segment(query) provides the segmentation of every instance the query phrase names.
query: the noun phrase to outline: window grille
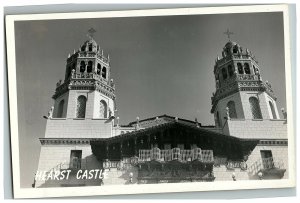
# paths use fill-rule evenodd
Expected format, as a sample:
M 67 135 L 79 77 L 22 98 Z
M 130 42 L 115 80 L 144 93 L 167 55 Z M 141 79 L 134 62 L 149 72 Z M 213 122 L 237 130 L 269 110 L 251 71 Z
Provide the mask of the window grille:
M 87 71 L 88 73 L 92 72 L 93 66 L 93 62 L 92 61 L 88 61 Z
M 245 74 L 250 74 L 250 68 L 248 63 L 245 63 L 244 66 Z
M 233 101 L 229 101 L 227 105 L 227 106 L 229 110 L 229 117 L 232 118 L 237 118 L 237 115 L 235 107 L 235 103 Z
M 98 62 L 97 67 L 97 74 L 100 75 L 101 71 L 101 66 Z
M 81 73 L 85 72 L 85 62 L 83 61 L 81 61 L 80 66 L 80 72 L 83 72 Z
M 85 96 L 79 96 L 77 100 L 77 104 L 76 115 L 77 118 L 85 118 L 86 108 L 86 100 L 87 100 Z
M 105 101 L 101 100 L 100 103 L 100 118 L 107 118 L 107 105 Z
M 262 119 L 261 109 L 260 108 L 258 99 L 255 97 L 251 97 L 249 98 L 250 106 L 251 110 L 253 119 Z
M 237 63 L 238 71 L 239 74 L 244 74 L 243 68 L 241 63 Z
M 106 79 L 106 67 L 103 67 L 102 70 L 102 77 Z

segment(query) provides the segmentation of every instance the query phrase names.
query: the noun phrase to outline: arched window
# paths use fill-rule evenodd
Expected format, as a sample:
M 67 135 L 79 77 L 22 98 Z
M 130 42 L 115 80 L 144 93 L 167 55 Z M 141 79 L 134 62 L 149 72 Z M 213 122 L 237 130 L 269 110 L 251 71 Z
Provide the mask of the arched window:
M 81 51 L 85 51 L 85 48 L 87 47 L 83 46 L 81 47 Z
M 244 66 L 245 74 L 250 74 L 250 68 L 248 63 L 245 63 Z
M 86 99 L 87 101 L 86 97 L 81 95 L 81 96 L 78 97 L 77 102 L 76 114 L 76 118 L 85 118 L 86 106 Z
M 238 53 L 238 47 L 236 46 L 233 47 L 233 52 L 234 54 Z
M 64 100 L 61 100 L 59 103 L 57 113 L 57 118 L 62 118 L 63 116 L 64 102 Z
M 220 120 L 219 112 L 217 112 L 216 117 L 217 127 L 221 127 L 221 118 Z
M 249 98 L 250 106 L 251 110 L 253 119 L 262 119 L 262 116 L 260 107 L 258 99 L 255 97 L 251 97 Z
M 271 102 L 272 101 L 269 101 L 269 105 L 272 113 L 272 117 L 273 119 L 277 119 L 277 117 L 274 106 L 273 105 Z
M 93 64 L 93 62 L 92 61 L 88 61 L 87 71 L 88 73 L 92 72 Z
M 102 77 L 106 79 L 106 67 L 103 67 L 102 70 Z
M 226 68 L 223 68 L 222 71 L 222 75 L 224 80 L 227 79 L 227 73 Z
M 83 61 L 81 61 L 80 66 L 80 72 L 83 72 L 81 73 L 85 72 L 85 62 Z
M 75 63 L 73 63 L 71 73 L 74 68 L 74 71 L 76 67 Z
M 92 44 L 89 44 L 89 49 L 88 47 L 89 51 L 92 51 Z
M 100 75 L 101 71 L 101 66 L 98 62 L 97 67 L 97 74 Z
M 229 117 L 232 118 L 237 118 L 237 115 L 235 107 L 235 103 L 233 101 L 229 101 L 227 104 L 227 106 L 229 110 Z
M 100 108 L 99 111 L 100 109 L 99 115 L 100 113 L 100 118 L 107 118 L 107 105 L 105 101 L 103 100 L 101 100 L 100 103 Z
M 234 72 L 232 65 L 229 65 L 228 68 L 229 77 L 232 77 Z
M 243 68 L 241 63 L 237 63 L 238 71 L 239 74 L 244 74 Z

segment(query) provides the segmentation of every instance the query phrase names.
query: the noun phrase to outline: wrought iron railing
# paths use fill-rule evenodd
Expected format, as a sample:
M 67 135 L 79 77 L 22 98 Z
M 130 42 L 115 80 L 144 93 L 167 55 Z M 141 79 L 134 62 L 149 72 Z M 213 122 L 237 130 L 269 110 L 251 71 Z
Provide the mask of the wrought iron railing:
M 152 148 L 154 149 L 146 150 L 139 150 L 139 155 L 138 162 L 142 162 L 154 160 L 161 161 L 167 161 L 178 160 L 184 162 L 192 161 L 197 160 L 204 162 L 213 162 L 214 160 L 213 155 L 213 151 L 211 150 L 201 150 L 200 148 L 196 148 L 191 150 L 182 150 L 179 148 L 175 148 L 168 150 L 161 150 L 158 148 Z
M 115 168 L 119 170 L 124 169 L 128 169 L 132 167 L 137 161 L 132 161 L 136 158 L 133 157 L 131 158 L 122 158 L 124 159 L 119 161 L 111 160 L 105 160 L 103 163 L 103 167 L 104 169 L 108 169 Z
M 285 169 L 285 166 L 283 161 L 282 160 L 278 160 L 274 161 L 273 157 L 269 157 L 271 158 L 262 158 L 262 159 L 257 161 L 251 165 L 248 169 L 249 173 L 251 173 L 253 175 L 258 173 L 259 171 L 269 169 Z
M 77 163 L 79 164 L 70 163 L 69 161 L 65 161 L 58 164 L 54 166 L 54 167 L 47 171 L 47 174 L 54 171 L 54 172 L 57 171 L 69 169 L 86 169 L 86 168 L 88 164 L 86 159 L 84 160 L 79 160 L 81 161 Z

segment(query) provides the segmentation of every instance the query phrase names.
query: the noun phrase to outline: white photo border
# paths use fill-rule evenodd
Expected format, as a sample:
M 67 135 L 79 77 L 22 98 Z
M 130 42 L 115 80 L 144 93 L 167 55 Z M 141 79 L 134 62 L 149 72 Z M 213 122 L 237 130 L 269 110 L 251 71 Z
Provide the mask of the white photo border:
M 86 12 L 39 14 L 11 15 L 6 15 L 6 32 L 8 79 L 10 124 L 13 182 L 14 198 L 30 198 L 53 197 L 80 196 L 106 195 L 129 194 L 161 193 L 178 192 L 209 191 L 226 190 L 249 189 L 274 188 L 295 187 L 296 183 L 295 168 L 295 144 L 294 123 L 293 116 L 294 112 L 293 105 L 292 84 L 291 67 L 290 48 L 289 9 L 288 5 L 256 5 L 252 6 L 238 6 L 216 7 L 186 8 L 140 10 L 116 11 Z M 228 181 L 209 182 L 177 183 L 172 184 L 168 183 L 164 184 L 126 185 L 98 186 L 90 186 L 66 188 L 62 187 L 58 188 L 20 188 L 20 181 L 19 148 L 17 96 L 16 69 L 15 42 L 15 32 L 14 23 L 17 21 L 42 20 L 105 18 L 128 17 L 155 16 L 210 14 L 255 13 L 260 12 L 283 12 L 284 28 L 285 68 L 286 90 L 288 129 L 289 178 L 281 180 L 247 181 L 239 181 L 234 184 L 228 184 Z

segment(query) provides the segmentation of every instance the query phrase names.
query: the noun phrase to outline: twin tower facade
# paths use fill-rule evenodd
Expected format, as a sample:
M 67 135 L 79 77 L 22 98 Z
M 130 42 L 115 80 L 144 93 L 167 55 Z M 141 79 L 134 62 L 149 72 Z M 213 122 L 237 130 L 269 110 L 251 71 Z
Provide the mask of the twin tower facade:
M 109 55 L 105 55 L 100 47 L 91 36 L 80 48 L 67 58 L 65 77 L 63 81 L 58 81 L 54 96 L 54 104 L 47 117 L 45 137 L 40 139 L 41 149 L 38 171 L 49 171 L 57 169 L 68 168 L 73 164 L 74 157 L 80 161 L 80 168 L 89 169 L 102 168 L 102 162 L 93 155 L 90 144 L 91 140 L 95 138 L 110 138 L 121 134 L 121 126 L 114 124 L 116 107 L 115 85 L 110 73 L 111 69 Z M 222 57 L 217 57 L 214 68 L 214 73 L 216 85 L 216 90 L 212 97 L 212 107 L 211 111 L 215 119 L 215 129 L 224 134 L 240 138 L 253 138 L 262 140 L 267 139 L 281 140 L 287 138 L 286 120 L 280 118 L 277 108 L 275 95 L 269 83 L 263 82 L 258 64 L 249 50 L 243 48 L 238 44 L 229 40 L 223 48 Z M 42 181 L 37 181 L 35 187 L 48 186 Z M 128 126 L 123 132 L 130 132 L 138 129 Z M 281 154 L 282 149 L 275 153 Z M 259 156 L 259 150 L 254 157 Z

